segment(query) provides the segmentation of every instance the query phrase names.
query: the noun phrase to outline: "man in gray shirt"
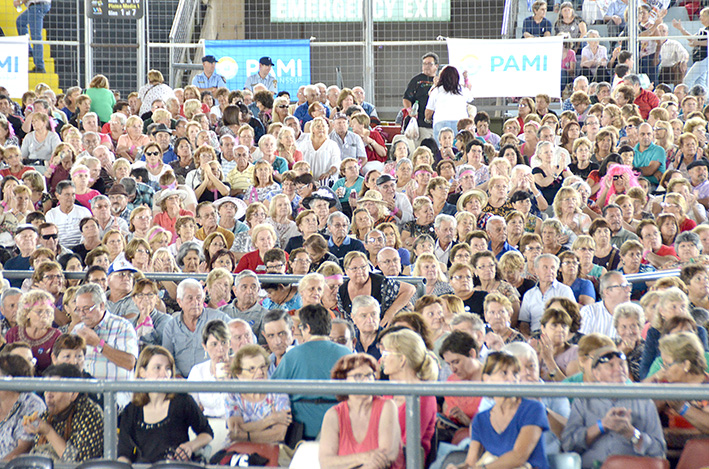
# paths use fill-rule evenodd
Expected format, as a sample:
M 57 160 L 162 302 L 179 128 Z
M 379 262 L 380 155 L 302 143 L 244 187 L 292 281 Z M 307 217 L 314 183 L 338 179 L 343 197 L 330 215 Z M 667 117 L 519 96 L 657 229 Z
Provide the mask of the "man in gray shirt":
M 590 399 L 574 399 L 568 421 L 561 437 L 563 449 L 568 452 L 575 452 L 581 455 L 583 469 L 591 469 L 612 455 L 626 455 L 665 458 L 666 445 L 657 409 L 653 401 L 649 399 L 622 399 L 592 398 Z M 620 386 L 628 382 L 626 356 L 614 347 L 602 347 L 592 354 L 592 372 L 596 382 L 613 384 Z
M 634 240 L 639 241 L 638 236 L 627 229 L 623 228 L 623 220 L 621 208 L 615 204 L 609 204 L 603 208 L 603 216 L 609 224 L 611 231 L 611 244 L 619 249 L 626 240 Z
M 350 158 L 355 158 L 362 166 L 367 160 L 366 151 L 361 137 L 348 129 L 348 120 L 346 114 L 339 112 L 334 114 L 332 121 L 333 130 L 328 137 L 337 143 L 341 153 L 341 159 Z
M 162 345 L 174 356 L 178 372 L 182 377 L 187 377 L 190 371 L 195 364 L 205 361 L 208 357 L 202 345 L 202 330 L 208 322 L 214 319 L 220 319 L 228 323 L 229 317 L 220 311 L 204 307 L 205 294 L 202 286 L 196 279 L 185 279 L 178 284 L 176 298 L 182 312 L 175 312 L 165 328 L 163 335 Z
M 261 332 L 263 317 L 269 310 L 259 304 L 259 293 L 261 289 L 259 280 L 256 274 L 249 270 L 244 270 L 234 278 L 234 291 L 236 298 L 231 303 L 220 308 L 220 310 L 232 318 L 242 319 L 248 323 L 256 337 L 261 337 Z

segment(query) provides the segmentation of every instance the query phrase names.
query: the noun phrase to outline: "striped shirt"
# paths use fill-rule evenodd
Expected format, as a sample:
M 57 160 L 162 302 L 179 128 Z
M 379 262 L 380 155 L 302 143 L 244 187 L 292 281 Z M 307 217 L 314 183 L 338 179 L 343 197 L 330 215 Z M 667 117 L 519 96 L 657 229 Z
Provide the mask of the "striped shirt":
M 46 216 L 47 223 L 53 223 L 58 226 L 59 243 L 64 246 L 73 246 L 78 245 L 81 241 L 81 232 L 79 226 L 79 222 L 84 218 L 93 216 L 87 208 L 78 205 L 74 205 L 72 211 L 67 214 L 63 212 L 59 206 L 51 209 Z
M 600 333 L 605 335 L 612 339 L 618 339 L 619 336 L 614 325 L 614 317 L 607 309 L 603 301 L 599 301 L 590 305 L 586 305 L 580 310 L 581 318 L 581 325 L 579 332 L 585 334 L 596 333 Z

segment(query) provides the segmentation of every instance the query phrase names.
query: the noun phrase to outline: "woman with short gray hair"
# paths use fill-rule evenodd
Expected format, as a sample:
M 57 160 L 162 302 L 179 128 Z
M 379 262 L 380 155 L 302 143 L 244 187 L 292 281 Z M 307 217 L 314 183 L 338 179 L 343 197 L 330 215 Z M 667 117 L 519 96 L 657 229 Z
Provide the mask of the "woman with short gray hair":
M 618 304 L 614 311 L 614 326 L 620 338 L 615 340 L 619 350 L 620 350 L 626 355 L 630 378 L 635 382 L 640 381 L 640 365 L 645 345 L 645 341 L 642 337 L 641 333 L 645 323 L 645 315 L 642 307 L 632 302 Z
M 200 264 L 203 260 L 202 251 L 199 245 L 194 242 L 185 242 L 180 247 L 177 253 L 176 260 L 178 266 L 182 271 L 184 273 L 198 273 Z

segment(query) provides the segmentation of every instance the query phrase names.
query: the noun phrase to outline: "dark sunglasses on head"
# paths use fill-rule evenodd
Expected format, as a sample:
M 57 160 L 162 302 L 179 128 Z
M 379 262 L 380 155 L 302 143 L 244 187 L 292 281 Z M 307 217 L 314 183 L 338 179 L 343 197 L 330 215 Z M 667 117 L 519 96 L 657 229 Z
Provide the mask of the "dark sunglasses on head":
M 603 355 L 598 358 L 594 366 L 594 367 L 600 364 L 604 364 L 609 362 L 614 358 L 619 358 L 623 361 L 627 360 L 625 354 L 619 351 L 610 351 Z
M 56 239 L 58 238 L 58 234 L 45 234 L 47 235 L 42 235 L 42 238 L 45 240 Z

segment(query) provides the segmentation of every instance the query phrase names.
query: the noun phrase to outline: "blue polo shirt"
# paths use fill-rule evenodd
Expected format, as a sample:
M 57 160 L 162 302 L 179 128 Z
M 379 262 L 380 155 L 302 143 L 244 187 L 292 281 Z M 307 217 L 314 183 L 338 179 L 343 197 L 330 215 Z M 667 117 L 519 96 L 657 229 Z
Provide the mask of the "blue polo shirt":
M 648 166 L 651 162 L 656 161 L 660 163 L 658 170 L 662 173 L 664 173 L 666 168 L 666 154 L 663 148 L 653 143 L 643 152 L 640 151 L 639 142 L 634 148 L 634 155 L 633 166 L 636 168 L 643 168 Z M 648 176 L 647 179 L 656 186 L 659 182 L 655 176 Z
M 496 259 L 499 261 L 504 254 L 510 251 L 519 252 L 516 248 L 511 245 L 506 241 L 504 244 L 502 249 L 498 255 L 497 253 Z M 492 247 L 491 243 L 488 243 L 488 250 L 492 251 Z
M 306 102 L 297 107 L 294 112 L 294 116 L 300 121 L 302 129 L 304 127 L 305 123 L 313 120 L 313 117 L 308 113 L 308 109 L 310 105 L 306 100 Z M 328 118 L 330 117 L 330 109 L 325 105 L 325 111 Z
M 369 255 L 363 243 L 356 239 L 349 236 L 346 236 L 344 240 L 340 246 L 336 246 L 331 237 L 328 241 L 328 244 L 330 252 L 341 261 L 344 258 L 346 254 L 352 251 L 359 251 L 363 253 L 368 257 Z
M 194 85 L 201 89 L 212 88 L 217 88 L 222 86 L 226 86 L 226 81 L 224 77 L 214 72 L 211 77 L 207 77 L 205 73 L 201 72 L 192 79 L 192 85 Z

